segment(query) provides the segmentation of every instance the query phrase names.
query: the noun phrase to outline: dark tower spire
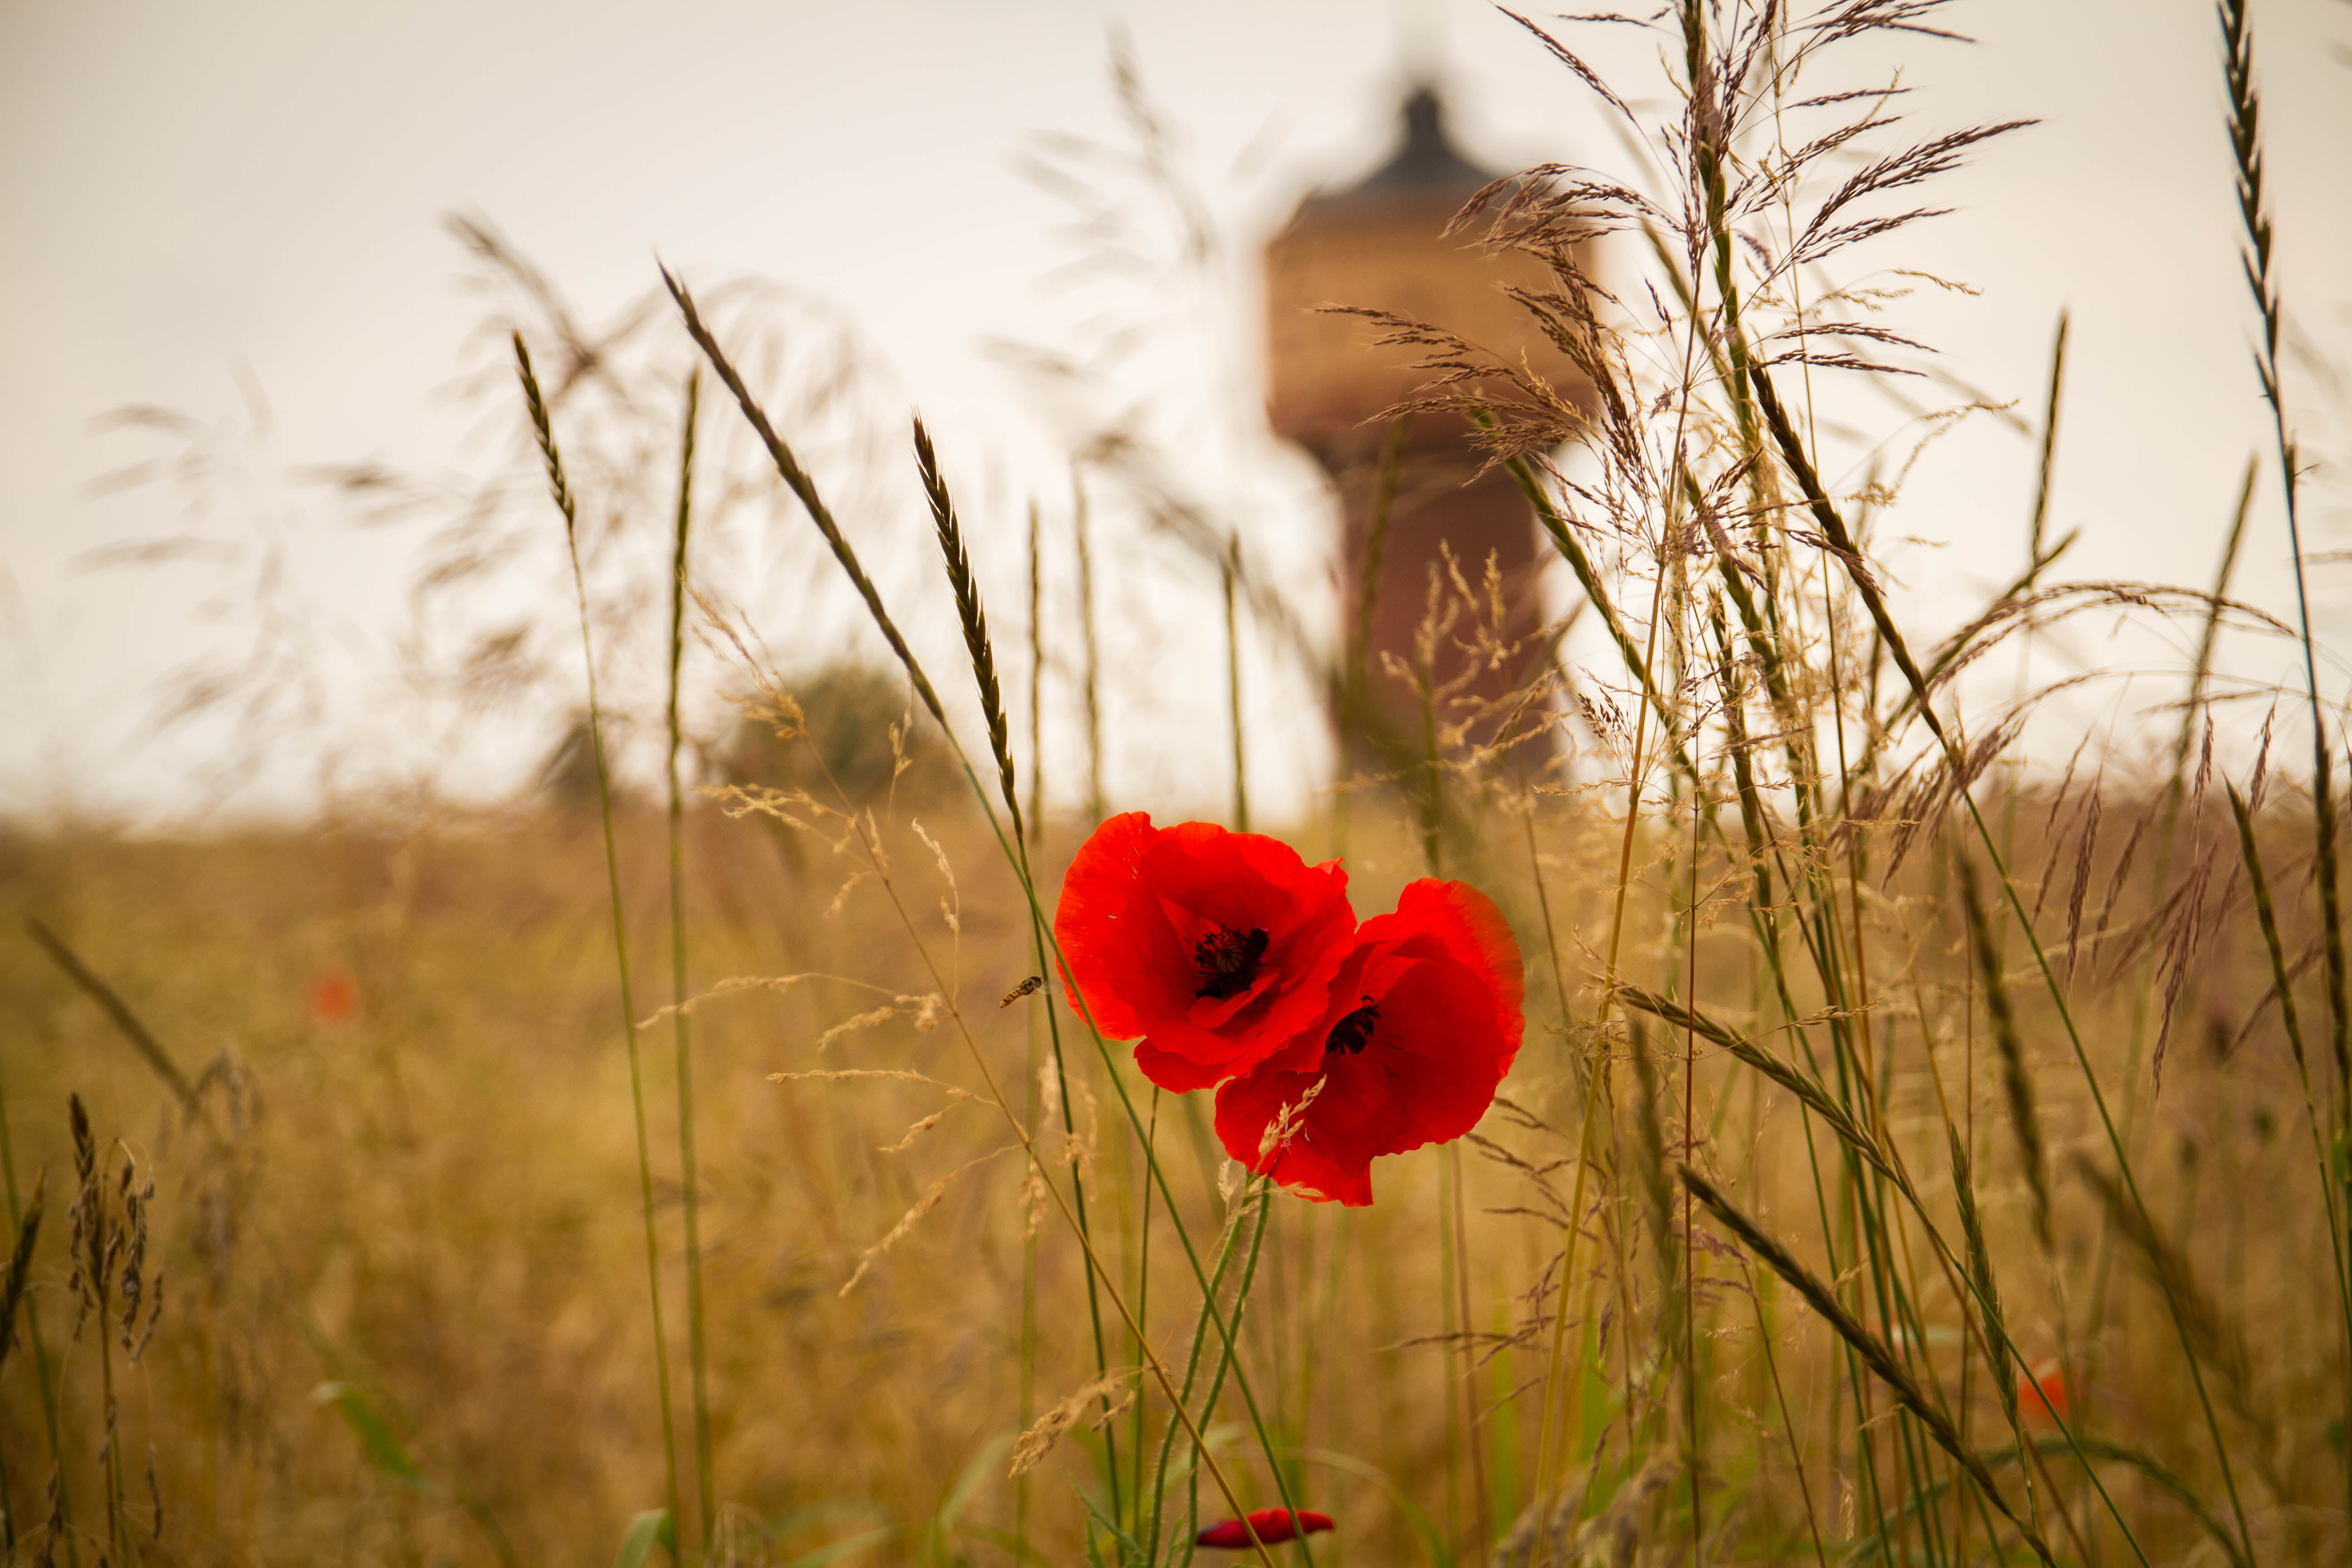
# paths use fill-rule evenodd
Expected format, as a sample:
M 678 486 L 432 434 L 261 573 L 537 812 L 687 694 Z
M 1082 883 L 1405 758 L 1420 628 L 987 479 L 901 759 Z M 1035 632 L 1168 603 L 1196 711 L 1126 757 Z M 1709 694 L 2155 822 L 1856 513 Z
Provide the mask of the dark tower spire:
M 1423 83 L 1409 93 L 1400 109 L 1404 135 L 1394 156 L 1357 188 L 1365 190 L 1440 186 L 1472 191 L 1493 178 L 1460 153 L 1445 132 L 1444 102 L 1433 87 Z

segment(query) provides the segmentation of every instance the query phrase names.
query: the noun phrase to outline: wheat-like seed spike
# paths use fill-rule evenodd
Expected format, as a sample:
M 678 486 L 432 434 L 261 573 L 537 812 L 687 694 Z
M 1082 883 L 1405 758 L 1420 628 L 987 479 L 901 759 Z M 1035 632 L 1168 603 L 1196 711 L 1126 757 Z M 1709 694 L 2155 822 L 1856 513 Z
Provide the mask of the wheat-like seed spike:
M 1706 1016 L 1674 1001 L 1632 986 L 1612 987 L 1616 999 L 1626 1006 L 1652 1015 L 1675 1026 L 1687 1028 L 1728 1050 L 1734 1057 L 1792 1094 L 1877 1172 L 1908 1191 L 1908 1180 L 1896 1171 L 1876 1142 L 1816 1083 L 1751 1040 Z
M 2067 912 L 2067 981 L 2071 984 L 2080 952 L 2082 916 L 2095 858 L 2105 792 L 2095 788 L 2090 802 L 2086 820 L 2080 836 Z
M 922 486 L 934 520 L 938 540 L 974 673 L 992 752 L 998 764 L 1001 792 L 1013 821 L 1016 840 L 1024 836 L 1006 717 L 983 609 L 951 497 L 940 470 L 933 444 L 920 417 L 913 420 L 913 441 Z
M 2054 1247 L 2048 1163 L 2031 1079 L 2024 1063 L 2022 1043 L 1972 868 L 1965 857 L 1959 858 L 1963 900 L 1971 950 L 1984 987 L 1989 1016 L 2002 1065 L 2007 1104 L 2032 1196 L 2036 1233 L 2046 1251 Z
M 664 267 L 662 279 L 682 313 L 688 331 L 733 396 L 783 479 L 800 500 L 909 677 L 921 700 L 944 731 L 950 729 L 943 706 L 916 658 L 887 610 L 878 593 L 812 480 L 770 420 L 719 344 L 700 318 L 689 291 Z
M 565 523 L 572 581 L 576 594 L 587 702 L 587 726 L 595 769 L 624 1037 L 634 1113 L 641 1212 L 644 1223 L 656 1377 L 668 1509 L 674 1518 L 677 1508 L 677 1460 L 644 1093 L 613 810 L 613 798 L 603 729 L 589 606 L 577 534 L 577 509 L 552 432 L 549 411 L 522 336 L 519 331 L 509 334 L 519 376 L 553 499 Z
M 1976 1292 L 1995 1342 L 2007 1343 L 2005 1319 L 1975 1196 L 1972 1159 L 1958 1128 L 1948 1120 L 1946 1129 L 1955 1195 Z M 1995 1380 L 2007 1422 L 2014 1431 L 2018 1427 L 2016 1381 L 1998 1370 Z
M 37 1175 L 24 1215 L 5 1284 L 5 1294 L 0 1294 L 0 1365 L 4 1365 L 13 1344 L 17 1310 L 28 1289 L 32 1256 L 45 1210 L 46 1170 Z
M 1690 1308 L 1686 1294 L 1676 1288 L 1681 1275 L 1681 1256 L 1675 1243 L 1671 1189 L 1658 1105 L 1656 1066 L 1640 1019 L 1628 1019 L 1630 1055 L 1637 1083 L 1636 1115 L 1638 1133 L 1636 1171 L 1651 1212 L 1651 1227 L 1661 1279 L 1661 1342 L 1678 1347 L 1683 1346 L 1684 1315 Z
M 519 330 L 511 334 L 511 342 L 530 423 L 548 477 L 551 493 L 565 522 L 568 537 L 576 535 L 577 519 L 576 502 L 569 485 L 552 430 L 549 412 L 525 342 Z
M 2271 407 L 2295 588 L 2313 733 L 2315 855 L 2326 963 L 2330 1047 L 2341 1082 L 2352 1082 L 2352 979 L 2348 979 L 2336 857 L 2336 825 L 2332 795 L 2333 759 L 2318 683 L 2299 523 L 2299 455 L 2283 402 L 2279 350 L 2283 305 L 2273 271 L 2273 233 L 2267 208 L 2260 132 L 2260 99 L 2252 76 L 2252 33 L 2247 0 L 2218 0 L 2239 201 L 2246 241 L 2242 256 L 2243 271 L 2263 321 L 2263 342 L 2255 359 L 2265 399 Z

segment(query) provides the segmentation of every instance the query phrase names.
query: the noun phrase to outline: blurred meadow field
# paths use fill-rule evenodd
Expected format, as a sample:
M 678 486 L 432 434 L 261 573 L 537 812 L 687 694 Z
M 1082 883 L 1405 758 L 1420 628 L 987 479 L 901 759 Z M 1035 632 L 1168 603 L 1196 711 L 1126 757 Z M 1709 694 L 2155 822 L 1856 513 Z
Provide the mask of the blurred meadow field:
M 54 1224 L 71 1168 L 68 1093 L 153 1175 L 163 1321 L 119 1412 L 138 1551 L 166 1561 L 598 1559 L 663 1486 L 625 1062 L 609 1037 L 613 986 L 593 816 L 553 813 L 402 832 L 362 827 L 190 843 L 11 843 L 8 910 L 106 935 L 85 952 L 152 1026 L 194 1093 L 184 1100 L 31 943 L 12 944 L 6 979 L 25 1031 L 7 1083 L 17 1170 L 47 1169 Z M 690 942 L 710 974 L 850 976 L 721 998 L 695 1010 L 711 1415 L 726 1561 L 994 1559 L 1025 1522 L 1005 1454 L 1017 1424 L 1095 1378 L 1080 1260 L 1022 1201 L 1020 1162 L 983 1110 L 918 1083 L 767 1080 L 773 1072 L 884 1068 L 971 1081 L 961 1047 L 915 1005 L 820 1040 L 929 984 L 875 892 L 824 913 L 849 867 L 748 823 L 704 816 L 688 837 Z M 2200 1417 L 2149 1270 L 2174 1257 L 2212 1316 L 2226 1421 L 2287 1499 L 2266 1506 L 2280 1560 L 2326 1560 L 2337 1351 L 2312 1328 L 2311 1261 L 2327 1251 L 2298 1137 L 2302 1096 L 2259 1012 L 2267 962 L 2250 931 L 2214 941 L 2167 1078 L 2165 1120 L 2133 1102 L 2147 1197 L 2178 1256 L 2139 1248 L 2067 1163 L 2104 1146 L 2038 1006 L 2021 1005 L 2057 1209 L 2045 1252 L 1949 879 L 1919 870 L 1904 889 L 1873 889 L 1873 955 L 1909 994 L 1885 1035 L 1881 1115 L 1914 1148 L 1941 1131 L 1938 1088 L 1910 1008 L 1927 1007 L 1948 1102 L 1982 1148 L 1978 1196 L 2013 1333 L 2044 1378 L 2070 1349 L 2086 1429 L 2195 1474 Z M 1482 1527 L 1502 1536 L 1534 1494 L 1562 1173 L 1550 1170 L 1580 1102 L 1557 1025 L 1531 1040 L 1478 1149 L 1453 1173 L 1433 1154 L 1382 1163 L 1371 1209 L 1287 1203 L 1272 1211 L 1248 1362 L 1302 1494 L 1345 1523 L 1317 1549 L 1340 1563 L 1465 1559 Z M 1738 1538 L 1711 1544 L 1710 1559 L 1772 1560 L 1851 1541 L 1870 1519 L 1859 1488 L 1834 1347 L 1769 1274 L 1726 1256 L 1706 1260 L 1703 1437 Z M 923 941 L 953 959 L 996 1071 L 1021 1082 L 1035 1058 L 1022 1006 L 995 1007 L 1024 967 L 1017 889 L 951 797 L 929 819 L 958 873 L 959 944 L 911 802 L 887 829 Z M 1694 1090 L 1705 1144 L 1759 1215 L 1800 1234 L 1818 1224 L 1803 1128 L 1787 1097 L 1702 1044 Z M 1616 837 L 1596 815 L 1546 802 L 1536 832 L 1553 917 L 1565 932 L 1604 927 Z M 1603 1338 L 1612 1259 L 1579 1304 L 1574 1474 L 1629 1467 L 1617 1348 Z M 1083 1073 L 1079 1099 L 1112 1259 L 1132 1277 L 1142 1262 L 1136 1149 Z M 1078 1550 L 1073 1486 L 1104 1493 L 1107 1445 L 1081 1427 L 1029 1484 L 1026 1527 L 1048 1561 Z M 1166 1100 L 1157 1145 L 1198 1235 L 1218 1232 L 1223 1156 L 1192 1096 Z M 642 995 L 663 994 L 660 821 L 621 817 Z M 52 1274 L 44 1325 L 68 1435 L 102 1432 L 92 1326 L 69 1352 L 70 1301 Z M 2129 928 L 2153 878 L 2114 862 L 2158 804 L 2106 801 L 2090 916 Z M 2163 1481 L 2123 1468 L 2109 1479 L 2156 1561 L 2183 1561 L 2209 1536 Z M 14 1505 L 36 1524 L 45 1505 L 43 1412 L 17 1360 L 8 1435 Z M 2145 997 L 2126 969 L 2082 1005 L 2098 1068 L 2119 1079 Z M 1411 837 L 1391 828 L 1351 855 L 1363 903 L 1420 869 Z M 936 1179 L 972 1168 L 845 1298 L 842 1285 Z M 683 1300 L 675 1170 L 656 1174 L 668 1303 Z M 1923 1289 L 1918 1355 L 1957 1363 L 1958 1310 Z M 1749 996 L 1750 956 L 1727 939 L 1703 956 L 1703 988 Z M 1669 901 L 1651 896 L 1633 914 L 1651 968 L 1673 961 Z M 1487 885 L 1540 930 L 1524 847 Z M 1165 1280 L 1138 1301 L 1181 1340 L 1195 1304 Z M 2019 802 L 2020 847 L 2041 858 L 2050 800 Z M 2000 1403 L 1979 1373 L 1963 1405 L 2000 1445 Z M 1446 1271 L 1452 1178 L 1463 1182 L 1464 1273 Z M 1448 1346 L 1466 1293 L 1476 1354 L 1466 1377 Z M 86 1461 L 69 1472 L 81 1508 L 104 1507 L 103 1474 Z M 1654 1312 L 1658 1263 L 1637 1255 L 1623 1282 Z M 1247 1475 L 1246 1429 L 1229 1421 L 1212 1435 Z M 2047 1484 L 2082 1510 L 2082 1483 L 2051 1455 Z M 1783 1421 L 1806 1436 L 1811 1489 L 1798 1482 Z M 674 1149 L 675 1110 L 659 1096 L 651 1137 Z M 1633 1162 L 1642 1135 L 1629 1109 L 1613 1131 Z M 1537 967 L 1530 1015 L 1557 1009 Z M 165 1509 L 153 1542 L 148 1472 Z
M 2074 578 L 2049 505 L 2068 366 L 2062 317 L 2039 398 L 2014 406 L 1912 371 L 1906 291 L 1931 289 L 1937 182 L 2021 126 L 1909 123 L 1892 81 L 1839 74 L 1843 49 L 1926 47 L 1959 15 L 1928 3 L 1687 4 L 1646 19 L 1521 24 L 1622 132 L 1621 167 L 1539 166 L 1444 204 L 1517 347 L 1387 298 L 1330 299 L 1376 398 L 1343 418 L 1278 388 L 1275 416 L 1329 472 L 1343 604 L 1319 622 L 1284 550 L 1217 507 L 1192 451 L 1131 410 L 1098 411 L 1055 493 L 1002 504 L 1000 475 L 891 406 L 832 317 L 788 291 L 665 271 L 600 324 L 483 219 L 453 226 L 490 299 L 464 386 L 499 456 L 463 481 L 353 463 L 316 477 L 358 513 L 425 529 L 400 718 L 441 752 L 557 711 L 557 742 L 531 780 L 488 801 L 414 778 L 348 786 L 322 752 L 316 814 L 142 833 L 63 816 L 0 831 L 0 1133 L 11 1229 L 0 1352 L 0 1486 L 10 1563 L 1184 1563 L 1234 1551 L 1272 1564 L 2323 1564 L 2352 1558 L 2352 1000 L 2338 869 L 2346 721 L 2305 587 L 2312 492 L 2265 174 L 2253 20 L 2242 0 L 2217 10 L 2214 135 L 2231 151 L 2247 289 L 2197 308 L 2242 313 L 2272 421 L 2193 584 Z M 1371 1163 L 1370 1204 L 1326 1202 L 1283 1173 L 1294 1145 L 1344 1141 L 1329 1105 L 1405 1058 L 1453 1062 L 1492 1020 L 1405 1027 L 1323 968 L 1296 1037 L 1315 1082 L 1258 1134 L 1219 1130 L 1266 1050 L 1188 1092 L 1117 1032 L 1063 879 L 1127 808 L 1105 732 L 1150 731 L 1229 784 L 1201 841 L 1344 866 L 1354 916 L 1402 909 L 1430 879 L 1466 884 L 1509 926 L 1507 1070 L 1479 1119 Z M 2015 577 L 1958 626 L 1909 626 L 1885 583 L 1922 432 L 1972 413 L 2016 426 Z M 229 738 L 224 769 L 305 732 L 307 642 L 274 631 L 237 663 L 183 669 L 164 701 Z M 1287 952 L 1221 897 L 1138 876 L 1184 937 L 1180 1003 L 1225 1003 Z M 2114 671 L 2032 655 L 2076 634 L 2159 660 L 2166 696 L 2094 724 L 2067 703 Z M 1170 212 L 1189 212 L 1133 58 L 1115 55 L 1132 165 Z M 1272 822 L 1250 761 L 1328 731 L 1335 776 Z M 212 437 L 145 409 L 158 486 L 217 480 Z M 1144 674 L 1110 668 L 1136 605 L 1212 629 Z M 2249 603 L 2232 580 L 2260 530 L 2294 560 L 2294 603 Z M 1612 82 L 1586 61 L 1587 32 L 1643 26 L 1654 76 Z M 1273 650 L 1297 711 L 1275 725 L 1244 695 L 1244 647 Z M 1408 100 L 1401 169 L 1445 172 L 1432 97 Z M 1491 551 L 1426 522 L 1466 495 L 1510 520 Z M 2292 680 L 2222 677 L 2222 643 L 2260 644 Z M 1088 497 L 1149 517 L 1151 550 L 1101 533 Z M 1085 405 L 1090 371 L 1035 355 L 1031 371 Z

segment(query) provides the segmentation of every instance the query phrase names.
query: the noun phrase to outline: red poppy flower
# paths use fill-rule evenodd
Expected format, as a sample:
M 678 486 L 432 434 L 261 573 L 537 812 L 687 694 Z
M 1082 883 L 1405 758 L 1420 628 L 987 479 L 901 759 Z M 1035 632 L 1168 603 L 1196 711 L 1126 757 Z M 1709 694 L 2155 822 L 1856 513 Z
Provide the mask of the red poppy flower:
M 1232 1157 L 1308 1197 L 1359 1206 L 1370 1204 L 1370 1161 L 1463 1135 L 1479 1121 L 1515 1057 L 1523 1035 L 1524 973 L 1516 942 L 1493 900 L 1463 883 L 1422 879 L 1405 888 L 1395 912 L 1367 921 L 1334 981 L 1324 1016 L 1255 1069 L 1220 1089 L 1215 1120 L 1220 1139 Z
M 310 986 L 307 999 L 309 1011 L 314 1021 L 331 1025 L 348 1021 L 357 1007 L 357 984 L 349 973 L 340 969 L 331 969 L 319 974 Z
M 1067 962 L 1074 1006 L 1081 994 L 1097 1025 L 1109 1037 L 1140 1039 L 1135 1058 L 1148 1079 L 1178 1092 L 1209 1086 L 1251 1068 L 1323 1016 L 1332 978 L 1349 952 L 1354 923 L 1344 871 L 1336 861 L 1312 867 L 1280 841 L 1193 821 L 1159 829 L 1139 811 L 1108 818 L 1078 850 L 1066 876 L 1055 920 L 1055 934 Z
M 2047 1358 L 2033 1363 L 2031 1377 L 2020 1377 L 2016 1385 L 2021 1415 L 2027 1424 L 2053 1427 L 2069 1418 L 2070 1389 L 2063 1369 Z
M 1292 1541 L 1296 1536 L 1330 1531 L 1335 1527 L 1328 1515 L 1312 1510 L 1298 1510 L 1294 1530 L 1292 1513 L 1283 1509 L 1265 1509 L 1249 1513 L 1246 1527 L 1241 1519 L 1226 1519 L 1202 1530 L 1196 1537 L 1196 1545 L 1240 1550 L 1251 1546 L 1250 1531 L 1255 1530 L 1258 1540 L 1269 1545 Z

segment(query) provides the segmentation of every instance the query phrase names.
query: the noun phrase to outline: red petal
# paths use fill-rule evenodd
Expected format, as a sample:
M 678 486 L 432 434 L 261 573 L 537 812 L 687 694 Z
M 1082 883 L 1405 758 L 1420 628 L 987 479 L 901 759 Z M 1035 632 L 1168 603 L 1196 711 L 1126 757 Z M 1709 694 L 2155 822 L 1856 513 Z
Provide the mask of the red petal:
M 1150 1038 L 1139 1041 L 1133 1050 L 1138 1068 L 1151 1083 L 1171 1092 L 1186 1092 L 1196 1089 L 1213 1088 L 1233 1076 L 1223 1065 L 1202 1065 L 1188 1058 L 1160 1048 Z
M 1139 878 L 1141 864 L 1157 836 L 1147 813 L 1134 812 L 1107 818 L 1080 847 L 1066 873 L 1055 923 L 1056 939 L 1069 965 L 1066 988 L 1073 1009 L 1084 1008 L 1105 1035 L 1128 1038 L 1143 1032 L 1133 999 L 1146 977 L 1139 959 L 1153 932 L 1137 933 L 1156 911 L 1139 906 L 1133 885 Z
M 1328 1515 L 1310 1510 L 1298 1510 L 1295 1531 L 1291 1514 L 1282 1508 L 1255 1510 L 1247 1516 L 1247 1527 L 1241 1519 L 1228 1519 L 1204 1528 L 1196 1536 L 1196 1545 L 1238 1550 L 1251 1545 L 1250 1530 L 1255 1530 L 1260 1542 L 1276 1545 L 1291 1540 L 1297 1534 L 1311 1534 L 1335 1528 Z
M 1493 901 L 1464 884 L 1423 880 L 1408 887 L 1395 913 L 1363 922 L 1357 949 L 1334 980 L 1324 1020 L 1219 1092 L 1216 1122 L 1221 1141 L 1233 1157 L 1307 1196 L 1359 1206 L 1370 1203 L 1370 1161 L 1456 1138 L 1477 1124 L 1515 1058 L 1524 1032 L 1523 976 L 1516 944 Z M 1361 1052 L 1329 1051 L 1326 1043 L 1332 1026 L 1368 1002 L 1380 1011 Z M 1286 1107 L 1303 1107 L 1289 1137 L 1280 1149 L 1261 1152 L 1269 1128 Z
M 1289 847 L 1265 836 L 1233 833 L 1206 822 L 1155 829 L 1145 813 L 1129 813 L 1106 820 L 1081 847 L 1066 876 L 1055 929 L 1067 961 L 1073 1006 L 1082 1000 L 1105 1035 L 1147 1040 L 1137 1059 L 1152 1081 L 1177 1089 L 1204 1087 L 1251 1067 L 1312 1023 L 1326 1009 L 1330 977 L 1347 955 L 1354 930 L 1344 870 L 1335 862 L 1311 868 Z M 1219 929 L 1268 933 L 1256 980 L 1233 997 L 1202 997 L 1196 943 Z
M 1423 879 L 1408 885 L 1401 893 L 1396 911 L 1365 921 L 1359 939 L 1399 938 L 1404 951 L 1419 951 L 1412 938 L 1435 941 L 1450 955 L 1493 984 L 1498 1025 L 1509 1045 L 1505 1068 L 1515 1056 L 1524 1032 L 1524 967 L 1516 940 L 1497 906 L 1485 893 L 1462 882 Z

